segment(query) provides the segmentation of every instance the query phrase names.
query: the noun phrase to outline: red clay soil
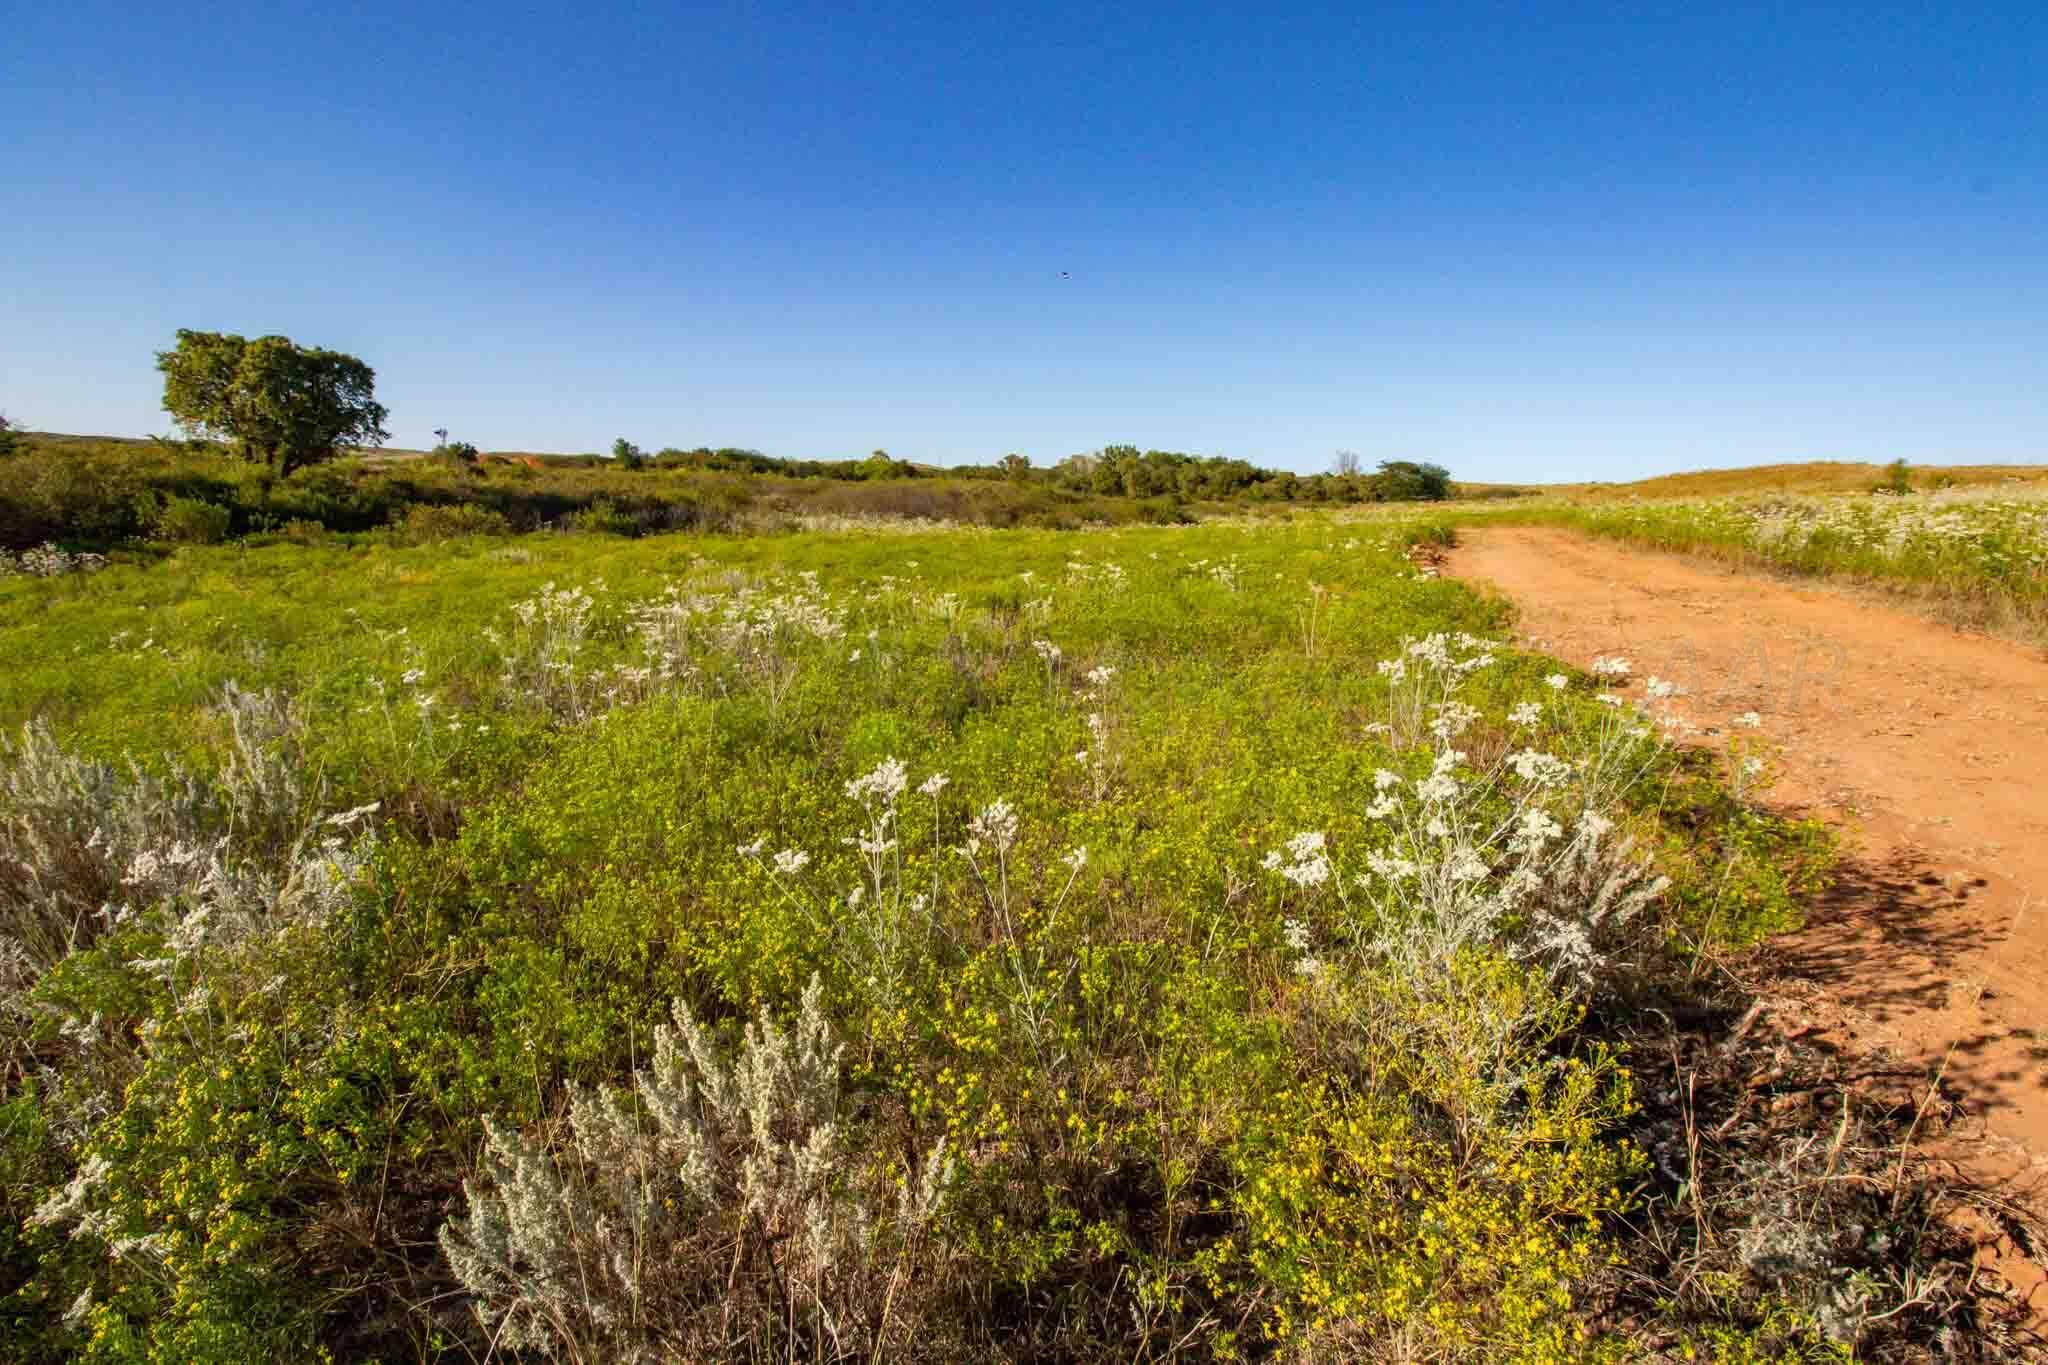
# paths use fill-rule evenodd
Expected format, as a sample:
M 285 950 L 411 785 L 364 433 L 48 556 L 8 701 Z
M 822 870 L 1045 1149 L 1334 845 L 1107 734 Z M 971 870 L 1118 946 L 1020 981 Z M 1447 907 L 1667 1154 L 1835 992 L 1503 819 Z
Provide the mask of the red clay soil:
M 1825 586 L 1799 585 L 1707 562 L 1600 543 L 1548 528 L 1464 530 L 1447 566 L 1454 575 L 1492 587 L 1516 604 L 1522 644 L 1584 667 L 1601 654 L 1629 658 L 1635 682 L 1656 674 L 1688 689 L 1680 710 L 1716 744 L 1737 715 L 1755 710 L 1776 760 L 1770 803 L 1822 816 L 1842 830 L 1848 859 L 1836 891 L 1802 930 L 1772 943 L 1766 1001 L 1777 1024 L 1859 1056 L 1888 1055 L 1925 1071 L 1927 1093 L 1946 1118 L 1922 1145 L 2038 1216 L 2048 1212 L 2048 714 L 2048 658 L 2041 650 L 1949 628 L 1884 603 Z M 2048 1314 L 2042 1260 L 1982 1223 L 1984 1255 L 2042 1321 Z

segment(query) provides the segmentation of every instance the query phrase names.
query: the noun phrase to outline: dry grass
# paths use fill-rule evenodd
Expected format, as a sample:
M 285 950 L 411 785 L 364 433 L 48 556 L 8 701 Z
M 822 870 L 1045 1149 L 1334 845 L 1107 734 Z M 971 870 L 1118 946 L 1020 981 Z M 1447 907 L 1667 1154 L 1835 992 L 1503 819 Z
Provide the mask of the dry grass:
M 1460 495 L 1473 496 L 1495 488 L 1518 486 L 1536 494 L 1582 501 L 1715 497 L 1757 493 L 1817 493 L 1866 492 L 1886 476 L 1884 465 L 1864 462 L 1816 461 L 1690 471 L 1623 483 L 1593 482 L 1517 485 L 1459 484 Z M 1913 466 L 1910 472 L 1916 487 L 1993 485 L 2005 483 L 2036 484 L 2048 481 L 2048 465 L 1960 465 L 1956 466 Z

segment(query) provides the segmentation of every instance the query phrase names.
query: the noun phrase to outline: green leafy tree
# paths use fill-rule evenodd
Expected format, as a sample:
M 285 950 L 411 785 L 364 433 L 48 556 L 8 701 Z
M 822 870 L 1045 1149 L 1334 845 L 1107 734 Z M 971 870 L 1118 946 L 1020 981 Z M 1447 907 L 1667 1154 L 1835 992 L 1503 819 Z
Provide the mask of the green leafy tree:
M 1018 453 L 1011 453 L 1003 456 L 998 466 L 1003 475 L 1011 481 L 1022 482 L 1030 477 L 1031 463 L 1028 457 Z
M 21 439 L 18 427 L 3 414 L 0 414 L 0 459 L 12 455 L 21 448 Z
M 640 469 L 646 461 L 643 452 L 635 443 L 621 437 L 614 440 L 611 450 L 613 459 L 617 467 L 628 469 Z
M 177 348 L 157 354 L 157 366 L 165 377 L 163 407 L 192 435 L 226 441 L 244 458 L 266 463 L 280 474 L 333 457 L 345 446 L 377 446 L 387 439 L 386 408 L 373 399 L 374 371 L 360 359 L 339 352 L 299 346 L 281 335 L 248 340 L 238 335 L 179 329 Z
M 1443 500 L 1449 496 L 1450 476 L 1447 470 L 1435 464 L 1406 461 L 1382 461 L 1373 479 L 1377 501 Z

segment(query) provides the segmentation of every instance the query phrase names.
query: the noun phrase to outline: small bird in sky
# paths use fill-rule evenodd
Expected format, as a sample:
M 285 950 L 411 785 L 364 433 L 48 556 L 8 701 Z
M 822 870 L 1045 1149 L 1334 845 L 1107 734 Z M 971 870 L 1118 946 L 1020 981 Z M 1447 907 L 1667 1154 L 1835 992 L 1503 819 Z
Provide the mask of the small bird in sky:
M 1061 279 L 1066 279 L 1070 278 L 1069 272 L 1062 270 L 1060 274 Z

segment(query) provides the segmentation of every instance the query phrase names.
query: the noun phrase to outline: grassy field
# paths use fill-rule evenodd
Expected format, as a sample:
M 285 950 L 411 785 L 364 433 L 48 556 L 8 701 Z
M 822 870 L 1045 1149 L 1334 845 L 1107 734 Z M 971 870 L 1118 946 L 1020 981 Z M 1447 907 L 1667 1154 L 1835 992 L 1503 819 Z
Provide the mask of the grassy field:
M 1441 530 L 1396 511 L 1291 521 L 1075 532 L 914 529 L 742 537 L 549 535 L 192 546 L 104 568 L 0 579 L 0 909 L 6 1081 L 0 1116 L 0 1331 L 19 1360 L 476 1359 L 522 1350 L 577 1359 L 1616 1359 L 1656 1349 L 1729 1358 L 1909 1357 L 1938 1333 L 1987 1342 L 1983 1304 L 1925 1285 L 1969 1254 L 1925 1214 L 1935 1192 L 1892 1171 L 1883 1114 L 1862 1114 L 1829 1165 L 1870 1161 L 1891 1183 L 1816 1182 L 1805 1136 L 1703 1122 L 1754 1063 L 1678 1020 L 1733 1019 L 1747 1004 L 1713 963 L 1793 923 L 1829 867 L 1826 836 L 1746 807 L 1736 794 L 1750 750 L 1678 751 L 1659 732 L 1654 686 L 1632 693 L 1495 645 L 1499 608 L 1415 571 L 1404 551 Z
M 1866 584 L 1919 603 L 1942 620 L 2038 640 L 2048 625 L 2048 486 L 2012 476 L 1993 481 L 1908 492 L 1787 493 L 1751 491 L 1715 496 L 1613 496 L 1609 494 L 1551 494 L 1492 505 L 1462 504 L 1456 517 L 1460 524 L 1512 523 L 1557 525 L 1650 548 L 1704 555 L 1766 570 Z M 1926 470 L 1912 477 L 1926 485 Z

